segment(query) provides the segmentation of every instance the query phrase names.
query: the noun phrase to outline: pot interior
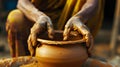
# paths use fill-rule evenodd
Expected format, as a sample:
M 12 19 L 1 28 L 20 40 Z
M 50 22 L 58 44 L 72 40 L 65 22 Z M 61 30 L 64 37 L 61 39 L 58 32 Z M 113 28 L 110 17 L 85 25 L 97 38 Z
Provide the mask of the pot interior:
M 48 33 L 46 32 L 40 34 L 38 38 L 46 40 L 59 41 L 63 41 L 63 31 L 54 31 L 53 39 L 51 39 L 48 37 Z M 82 39 L 84 37 L 82 35 L 75 31 L 71 31 L 73 32 L 70 32 L 68 39 L 65 41 L 73 41 Z

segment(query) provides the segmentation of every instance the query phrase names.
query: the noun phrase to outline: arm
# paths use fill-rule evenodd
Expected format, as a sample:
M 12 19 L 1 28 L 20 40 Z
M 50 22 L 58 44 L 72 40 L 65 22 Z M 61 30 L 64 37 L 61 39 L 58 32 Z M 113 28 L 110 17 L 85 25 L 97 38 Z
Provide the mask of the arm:
M 87 20 L 91 18 L 97 10 L 98 4 L 98 0 L 87 0 L 85 4 L 83 6 L 79 12 L 69 19 L 66 25 L 65 26 L 64 33 L 63 34 L 64 38 L 62 39 L 67 40 L 68 37 L 71 30 L 73 29 L 77 31 L 81 34 L 83 35 L 83 37 L 86 41 L 86 45 L 88 49 L 88 52 L 90 55 L 93 47 L 93 38 L 88 28 L 85 24 L 87 21 Z
M 85 23 L 86 23 L 86 21 L 92 17 L 95 13 L 97 10 L 98 4 L 98 0 L 87 0 L 86 2 L 81 9 L 75 16 L 79 17 L 82 22 Z
M 94 15 L 97 10 L 98 4 L 98 0 L 87 0 L 85 4 L 83 6 L 80 11 L 71 18 L 69 20 L 65 26 L 64 39 L 65 41 L 67 38 L 67 36 L 70 31 L 69 27 L 70 28 L 73 27 L 74 29 L 79 28 L 78 30 L 81 34 L 85 35 L 89 33 L 90 33 L 90 32 L 87 27 L 86 27 L 84 23 L 86 23 L 88 19 L 89 19 Z
M 36 8 L 34 6 L 29 0 L 19 0 L 18 3 L 17 8 L 18 6 L 18 10 L 19 8 L 25 15 L 26 17 L 27 15 L 27 18 L 35 22 L 36 22 L 33 26 L 30 31 L 30 34 L 28 38 L 28 48 L 32 56 L 35 54 L 35 48 L 38 44 L 37 45 L 37 40 L 38 34 L 43 33 L 43 31 L 46 31 L 47 29 L 49 38 L 53 38 L 52 34 L 53 36 L 53 26 L 50 18 L 42 12 L 40 11 Z
M 44 13 L 40 11 L 36 8 L 35 7 L 29 0 L 18 0 L 17 8 L 23 12 L 29 19 L 35 22 L 37 21 L 40 16 L 45 15 Z

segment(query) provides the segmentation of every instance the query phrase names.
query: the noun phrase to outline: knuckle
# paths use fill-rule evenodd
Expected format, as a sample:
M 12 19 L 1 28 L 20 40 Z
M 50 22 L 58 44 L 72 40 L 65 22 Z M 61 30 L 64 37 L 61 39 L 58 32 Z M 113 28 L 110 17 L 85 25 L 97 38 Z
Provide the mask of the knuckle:
M 65 27 L 65 29 L 67 29 L 71 28 L 71 25 L 70 24 L 66 24 Z

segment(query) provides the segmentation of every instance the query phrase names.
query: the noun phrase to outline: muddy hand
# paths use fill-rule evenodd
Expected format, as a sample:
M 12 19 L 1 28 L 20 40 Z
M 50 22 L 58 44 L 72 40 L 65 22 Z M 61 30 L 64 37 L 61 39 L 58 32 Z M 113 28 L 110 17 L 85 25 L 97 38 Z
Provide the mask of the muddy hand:
M 28 48 L 29 50 L 31 55 L 33 56 L 35 53 L 35 49 L 37 45 L 37 38 L 38 34 L 43 33 L 43 31 L 46 31 L 47 29 L 49 38 L 53 38 L 53 32 L 54 34 L 53 30 L 53 26 L 51 21 L 49 17 L 47 16 L 40 16 L 38 20 L 33 26 L 31 29 L 31 32 L 28 39 Z M 47 27 L 46 28 L 46 26 L 47 26 Z
M 88 49 L 88 51 L 90 54 L 93 47 L 93 38 L 89 30 L 86 25 L 85 25 L 80 21 L 79 17 L 74 17 L 73 15 L 73 17 L 69 19 L 69 20 L 65 26 L 64 33 L 63 32 L 64 39 L 62 40 L 67 40 L 68 36 L 69 38 L 69 34 L 71 30 L 72 29 L 73 29 L 77 31 L 81 34 L 83 35 L 83 37 L 86 41 L 86 46 Z

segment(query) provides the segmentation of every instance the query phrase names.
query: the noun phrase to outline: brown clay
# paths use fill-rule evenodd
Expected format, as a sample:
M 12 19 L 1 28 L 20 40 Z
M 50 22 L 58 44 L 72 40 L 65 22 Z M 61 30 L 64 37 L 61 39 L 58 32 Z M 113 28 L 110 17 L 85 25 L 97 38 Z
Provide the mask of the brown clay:
M 81 43 L 85 42 L 84 41 L 84 40 L 80 38 L 82 37 L 74 32 L 70 33 L 70 35 L 67 41 L 63 41 L 62 39 L 63 39 L 62 33 L 63 35 L 62 31 L 55 31 L 55 34 L 53 39 L 48 39 L 50 38 L 46 37 L 47 35 L 47 33 L 42 34 L 38 40 L 40 43 L 38 47 L 36 49 L 36 54 L 35 56 L 40 60 L 38 60 L 41 67 L 79 67 L 87 60 L 88 56 L 87 51 L 85 47 L 82 45 L 86 45 Z

